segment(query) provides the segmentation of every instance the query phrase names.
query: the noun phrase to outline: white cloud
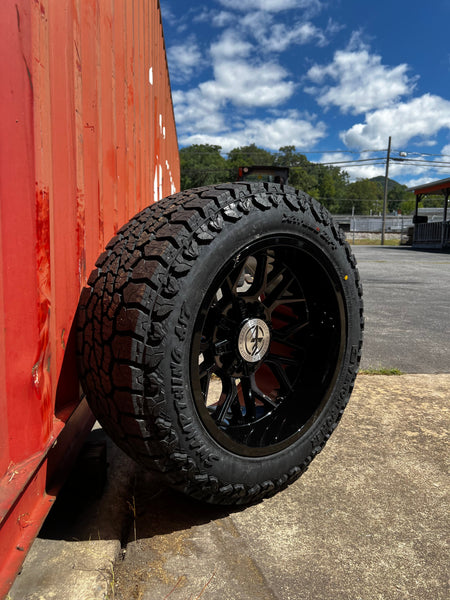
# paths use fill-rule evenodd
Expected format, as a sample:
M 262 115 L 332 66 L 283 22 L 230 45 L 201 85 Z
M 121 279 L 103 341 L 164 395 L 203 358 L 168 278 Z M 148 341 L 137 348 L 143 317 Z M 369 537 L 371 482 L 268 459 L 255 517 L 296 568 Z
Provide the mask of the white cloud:
M 201 145 L 213 145 L 220 146 L 223 153 L 227 153 L 233 149 L 247 144 L 245 137 L 241 132 L 235 132 L 231 134 L 218 134 L 214 135 L 200 134 L 200 133 L 187 136 L 183 136 L 179 138 L 179 142 L 182 147 L 196 144 Z
M 385 167 L 381 166 L 369 165 L 363 165 L 351 168 L 345 168 L 345 165 L 343 165 L 343 170 L 346 170 L 348 174 L 351 181 L 354 181 L 360 179 L 370 179 L 374 177 L 381 176 L 385 176 Z M 390 176 L 392 179 L 393 174 L 391 171 Z
M 169 5 L 167 3 L 163 3 L 161 7 L 161 12 L 163 21 L 166 22 L 171 25 L 176 25 L 177 21 L 176 17 L 173 12 Z
M 169 47 L 167 51 L 167 56 L 171 77 L 175 81 L 187 81 L 195 71 L 203 67 L 204 61 L 201 51 L 193 35 L 191 36 L 181 44 Z
M 258 10 L 273 12 L 279 12 L 285 10 L 298 8 L 307 9 L 318 9 L 322 6 L 322 2 L 319 0 L 219 0 L 222 5 L 229 9 L 239 10 L 248 12 Z
M 237 24 L 237 28 L 240 30 L 241 34 L 247 38 L 251 35 L 258 43 L 258 45 L 264 48 L 265 41 L 274 23 L 274 16 L 273 14 L 261 11 L 255 11 L 244 15 L 240 18 Z
M 244 29 L 236 29 L 225 29 L 217 40 L 211 44 L 209 55 L 213 72 L 213 77 L 188 90 L 173 90 L 173 97 L 177 126 L 181 144 L 192 143 L 200 143 L 198 140 L 227 134 L 227 141 L 231 139 L 235 130 L 240 131 L 239 138 L 263 138 L 263 131 L 258 128 L 259 121 L 254 119 L 246 123 L 247 129 L 251 124 L 252 130 L 245 133 L 239 130 L 243 127 L 241 119 L 253 109 L 273 109 L 284 104 L 294 94 L 295 86 L 288 73 L 279 63 L 273 60 L 261 60 Z M 182 46 L 170 48 L 169 63 L 180 81 L 181 73 L 186 78 L 192 74 L 197 66 L 196 61 L 199 57 L 199 49 L 197 43 L 192 43 L 190 52 L 183 55 Z M 252 22 L 253 27 L 248 27 L 254 34 L 257 29 L 266 30 L 272 21 L 272 17 L 259 11 L 251 15 L 246 15 L 243 20 Z M 321 128 L 316 131 L 316 136 L 309 134 L 310 138 L 315 139 L 320 136 Z M 278 126 L 283 128 L 285 121 L 279 120 Z M 225 145 L 222 139 L 213 143 Z M 295 124 L 299 121 L 298 115 L 294 115 Z M 300 132 L 298 123 L 294 131 Z M 290 114 L 281 116 L 290 118 Z M 306 133 L 306 125 L 302 129 Z
M 322 164 L 327 163 L 331 163 L 347 161 L 352 160 L 352 155 L 342 152 L 328 152 L 330 153 L 325 153 L 321 155 L 321 156 L 317 162 Z
M 273 13 L 265 12 L 259 10 L 245 14 L 236 22 L 236 15 L 224 11 L 217 13 L 207 10 L 198 19 L 206 20 L 221 28 L 225 28 L 219 39 L 211 45 L 211 51 L 214 58 L 219 55 L 247 55 L 251 50 L 261 53 L 279 53 L 284 51 L 293 44 L 302 45 L 315 42 L 319 47 L 327 44 L 330 38 L 340 27 L 330 20 L 325 29 L 320 29 L 306 19 L 292 21 L 289 25 L 277 21 Z
M 224 129 L 224 116 L 221 110 L 221 105 L 215 103 L 199 89 L 197 88 L 186 92 L 180 91 L 176 91 L 172 94 L 177 125 L 177 128 L 180 134 L 192 133 L 197 131 L 206 132 L 216 132 Z
M 402 64 L 392 68 L 382 65 L 380 56 L 370 54 L 366 46 L 354 51 L 350 50 L 337 51 L 332 62 L 326 66 L 315 65 L 309 69 L 307 76 L 315 85 L 304 90 L 317 96 L 317 101 L 321 106 L 328 107 L 333 105 L 338 107 L 345 113 L 357 114 L 388 106 L 405 94 L 411 93 L 414 88 L 414 81 L 407 77 L 408 65 Z M 337 83 L 329 85 L 327 81 L 331 79 Z
M 223 10 L 215 10 L 208 6 L 191 18 L 197 21 L 208 23 L 221 29 L 203 55 L 195 37 L 170 47 L 168 52 L 171 75 L 175 83 L 185 83 L 209 62 L 214 75 L 191 89 L 173 90 L 174 107 L 180 144 L 198 143 L 202 140 L 215 139 L 214 143 L 222 145 L 237 144 L 236 136 L 245 143 L 257 142 L 274 149 L 286 144 L 286 137 L 301 141 L 301 145 L 312 145 L 324 135 L 325 126 L 321 123 L 312 126 L 313 117 L 281 109 L 294 94 L 297 87 L 289 73 L 277 59 L 279 54 L 294 44 L 314 43 L 319 46 L 327 43 L 326 31 L 335 31 L 330 21 L 325 31 L 320 29 L 308 20 L 310 15 L 321 8 L 322 4 L 319 0 L 220 0 Z M 298 11 L 288 25 L 277 22 L 277 13 L 290 9 L 302 9 L 302 21 Z M 258 110 L 267 109 L 273 112 L 279 106 L 281 114 L 273 115 L 268 122 Z
M 225 11 L 221 11 L 218 13 L 214 13 L 211 20 L 214 26 L 219 27 L 224 27 L 230 25 L 234 25 L 236 20 L 235 15 L 232 13 Z
M 380 151 L 375 153 L 332 152 L 322 154 L 317 161 L 322 164 L 333 164 L 338 167 L 347 172 L 352 181 L 357 179 L 366 178 L 371 178 L 385 175 L 387 152 L 387 148 L 380 148 Z M 446 176 L 442 174 L 442 170 L 433 166 L 433 161 L 437 162 L 447 160 L 441 156 L 434 157 L 412 152 L 414 153 L 407 154 L 409 159 L 418 161 L 429 160 L 429 166 L 425 168 L 418 167 L 414 164 L 392 160 L 392 157 L 398 157 L 398 152 L 394 152 L 390 160 L 389 177 L 401 182 L 409 187 L 429 182 L 436 179 L 440 179 Z M 442 148 L 441 154 L 448 153 L 450 158 L 450 143 Z M 358 165 L 356 161 L 370 159 L 374 164 L 362 162 Z M 354 165 L 349 166 L 349 161 L 353 161 Z M 416 176 L 419 170 L 420 177 Z
M 247 57 L 253 48 L 252 44 L 240 38 L 237 32 L 231 29 L 227 29 L 222 35 L 217 42 L 211 45 L 211 54 L 214 61 L 220 61 L 224 59 L 229 59 L 237 57 Z
M 221 145 L 225 153 L 236 147 L 254 143 L 258 146 L 272 150 L 276 150 L 285 145 L 293 145 L 297 147 L 311 147 L 326 135 L 325 123 L 320 122 L 316 123 L 300 118 L 296 118 L 295 111 L 291 111 L 289 117 L 272 119 L 249 119 L 239 127 L 233 128 L 231 123 L 231 130 L 215 134 L 209 133 L 193 133 L 180 137 L 180 145 L 203 144 Z
M 430 183 L 431 180 L 432 182 L 432 177 L 429 175 L 425 176 L 423 176 L 418 178 L 416 177 L 406 180 L 403 184 L 408 186 L 410 188 L 418 187 L 418 186 Z
M 222 60 L 214 66 L 215 79 L 200 84 L 199 88 L 202 94 L 207 97 L 213 102 L 228 102 L 241 107 L 260 107 L 275 106 L 290 98 L 294 90 L 294 83 L 286 79 L 287 73 L 281 66 L 275 63 L 264 63 L 260 65 L 254 65 L 249 62 L 236 60 L 232 61 Z
M 444 159 L 446 162 L 449 157 L 450 159 L 450 144 L 447 144 L 442 148 L 441 153 L 441 154 L 446 156 L 439 157 L 441 158 L 439 159 Z M 449 170 L 450 172 L 450 167 Z
M 402 103 L 395 106 L 374 111 L 366 115 L 365 123 L 357 123 L 347 131 L 341 134 L 341 138 L 348 148 L 382 148 L 386 146 L 388 137 L 392 135 L 392 144 L 399 150 L 415 137 L 429 138 L 435 135 L 442 129 L 450 129 L 450 101 L 431 94 L 426 94 L 408 102 Z
M 264 42 L 264 48 L 268 51 L 281 52 L 287 49 L 290 45 L 295 44 L 302 45 L 316 41 L 320 47 L 327 43 L 327 39 L 323 31 L 309 22 L 302 23 L 297 23 L 294 27 L 290 28 L 281 23 L 275 24 L 271 29 L 270 36 Z
M 272 150 L 278 150 L 281 146 L 292 145 L 298 147 L 312 147 L 321 139 L 326 135 L 326 125 L 322 122 L 315 123 L 308 121 L 289 117 L 272 120 L 251 120 L 246 123 L 246 130 L 255 143 Z
M 340 167 L 343 171 L 347 171 L 351 181 L 362 178 L 372 178 L 380 175 L 384 175 L 385 171 L 385 166 L 367 164 L 363 163 L 357 164 L 354 166 L 349 166 L 347 162 L 354 160 L 368 159 L 371 155 L 365 153 L 360 155 L 356 154 L 332 152 L 334 153 L 326 153 L 322 154 L 318 162 L 323 164 L 326 163 L 338 163 L 333 166 Z M 372 155 L 373 158 L 376 155 Z

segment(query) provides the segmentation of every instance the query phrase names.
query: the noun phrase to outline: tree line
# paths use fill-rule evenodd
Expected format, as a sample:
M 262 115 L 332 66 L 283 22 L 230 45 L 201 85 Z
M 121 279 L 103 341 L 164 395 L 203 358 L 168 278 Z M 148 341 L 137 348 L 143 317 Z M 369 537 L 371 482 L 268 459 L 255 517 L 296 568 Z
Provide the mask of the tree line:
M 342 214 L 351 214 L 353 210 L 359 215 L 381 214 L 383 208 L 384 186 L 384 177 L 369 179 L 361 179 L 351 182 L 348 173 L 339 167 L 310 162 L 304 155 L 296 151 L 295 146 L 284 146 L 272 153 L 253 144 L 233 149 L 224 158 L 220 145 L 196 144 L 180 149 L 181 189 L 187 189 L 236 180 L 239 167 L 258 165 L 286 166 L 290 168 L 289 184 L 302 190 L 316 198 L 332 212 Z M 388 211 L 409 214 L 414 211 L 415 203 L 414 194 L 406 191 L 408 187 L 390 179 L 388 183 Z M 435 206 L 429 199 L 425 204 Z

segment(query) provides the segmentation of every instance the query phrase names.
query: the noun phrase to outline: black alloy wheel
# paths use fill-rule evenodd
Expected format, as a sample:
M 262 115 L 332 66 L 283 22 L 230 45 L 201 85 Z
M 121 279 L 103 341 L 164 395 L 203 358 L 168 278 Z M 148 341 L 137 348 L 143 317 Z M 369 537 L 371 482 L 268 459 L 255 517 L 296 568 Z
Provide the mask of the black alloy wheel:
M 229 260 L 211 286 L 202 304 L 196 324 L 191 353 L 191 376 L 196 406 L 208 431 L 226 449 L 247 456 L 262 456 L 274 453 L 290 445 L 304 433 L 305 428 L 312 425 L 337 371 L 344 347 L 346 326 L 341 293 L 335 286 L 324 264 L 314 257 L 314 247 L 307 248 L 295 238 L 278 236 L 266 238 L 250 245 Z

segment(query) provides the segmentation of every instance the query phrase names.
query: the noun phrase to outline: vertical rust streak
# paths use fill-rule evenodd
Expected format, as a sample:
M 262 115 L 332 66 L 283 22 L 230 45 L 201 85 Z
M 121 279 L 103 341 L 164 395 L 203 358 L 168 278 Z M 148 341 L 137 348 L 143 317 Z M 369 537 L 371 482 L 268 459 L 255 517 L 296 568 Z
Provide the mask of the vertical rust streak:
M 31 375 L 35 393 L 39 400 L 42 419 L 41 441 L 46 441 L 52 426 L 52 405 L 53 395 L 52 377 L 56 371 L 56 363 L 52 345 L 52 337 L 54 329 L 54 285 L 52 251 L 52 182 L 53 170 L 52 157 L 53 153 L 51 119 L 48 108 L 50 103 L 49 26 L 45 11 L 38 6 L 34 6 L 32 15 L 34 32 L 32 73 L 27 69 L 30 82 L 33 78 L 36 94 L 34 105 L 35 181 L 36 257 L 38 336 L 38 346 L 36 350 L 36 358 Z
M 116 234 L 119 227 L 118 193 L 118 155 L 117 132 L 117 119 L 116 96 L 116 63 L 115 50 L 116 46 L 115 41 L 115 5 L 114 0 L 111 0 L 111 18 L 112 44 L 111 48 L 112 74 L 111 88 L 112 98 L 112 109 L 113 131 L 113 160 L 114 182 L 114 197 L 113 201 L 114 213 L 114 234 Z
M 103 130 L 102 107 L 102 97 L 103 93 L 101 71 L 102 64 L 101 55 L 101 27 L 102 15 L 101 2 L 97 0 L 96 5 L 96 56 L 97 92 L 97 112 L 98 134 L 97 139 L 98 149 L 98 195 L 97 199 L 98 211 L 99 235 L 99 248 L 103 248 L 105 243 L 104 220 L 104 201 L 103 192 L 104 186 L 103 163 Z
M 81 35 L 81 11 L 80 0 L 73 0 L 74 20 L 73 19 L 74 55 L 74 88 L 75 126 L 76 162 L 75 166 L 76 170 L 76 189 L 77 249 L 78 273 L 80 289 L 86 283 L 86 218 L 85 195 L 84 166 L 84 136 L 83 113 L 83 84 L 82 80 L 83 72 L 83 53 Z
M 137 212 L 138 179 L 137 168 L 137 126 L 136 103 L 136 76 L 135 72 L 136 66 L 136 46 L 135 23 L 136 17 L 135 0 L 133 0 L 132 7 L 132 21 L 131 25 L 132 37 L 132 42 L 131 46 L 132 52 L 132 101 L 133 145 L 132 161 L 133 163 L 134 188 L 133 207 L 134 212 Z

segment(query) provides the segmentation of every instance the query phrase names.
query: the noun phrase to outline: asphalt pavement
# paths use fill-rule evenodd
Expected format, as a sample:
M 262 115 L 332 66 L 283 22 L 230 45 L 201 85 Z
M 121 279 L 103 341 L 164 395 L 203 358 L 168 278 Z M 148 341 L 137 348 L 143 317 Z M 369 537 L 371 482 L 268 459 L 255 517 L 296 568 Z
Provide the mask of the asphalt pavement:
M 364 292 L 365 328 L 364 344 L 361 367 L 365 369 L 396 368 L 406 373 L 450 373 L 450 254 L 446 253 L 413 250 L 409 247 L 382 246 L 354 246 L 353 250 L 357 260 Z
M 397 368 L 408 374 L 400 376 L 359 375 L 352 397 L 341 423 L 327 445 L 300 480 L 275 497 L 250 508 L 232 511 L 191 501 L 162 486 L 108 441 L 108 465 L 106 489 L 100 498 L 92 498 L 92 483 L 75 474 L 54 506 L 10 593 L 10 600 L 197 600 L 404 600 L 448 600 L 448 540 L 449 528 L 448 443 L 450 386 L 449 335 L 450 299 L 450 256 L 400 248 L 356 247 L 355 251 L 363 283 L 366 314 L 365 341 L 362 368 Z M 92 433 L 93 443 L 102 441 L 102 430 Z

